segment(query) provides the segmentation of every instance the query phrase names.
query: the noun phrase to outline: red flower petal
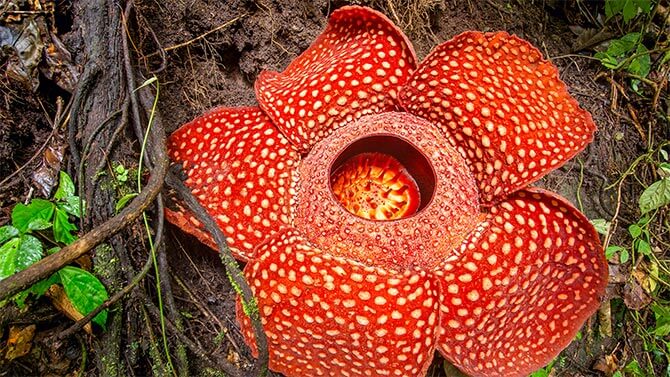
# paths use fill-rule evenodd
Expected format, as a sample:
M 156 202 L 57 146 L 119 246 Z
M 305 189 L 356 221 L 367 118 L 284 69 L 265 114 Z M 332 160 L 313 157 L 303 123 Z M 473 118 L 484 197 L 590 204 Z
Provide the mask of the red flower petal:
M 423 272 L 399 272 L 366 266 L 343 258 L 333 257 L 311 246 L 293 230 L 288 230 L 275 236 L 259 248 L 256 261 L 246 266 L 245 273 L 258 303 L 263 326 L 267 335 L 270 354 L 269 368 L 290 377 L 328 376 L 369 376 L 373 375 L 404 376 L 424 376 L 431 362 L 436 342 L 438 318 L 438 288 L 430 274 Z M 238 319 L 248 343 L 253 344 L 253 334 L 248 318 L 242 312 L 238 301 Z
M 425 120 L 406 113 L 390 113 L 366 116 L 337 131 L 316 145 L 299 167 L 300 181 L 296 187 L 295 226 L 309 240 L 323 250 L 332 254 L 353 259 L 365 264 L 391 268 L 410 268 L 421 267 L 431 269 L 437 265 L 457 247 L 476 225 L 480 214 L 476 186 L 464 160 L 458 152 L 450 146 L 438 129 Z M 396 220 L 380 221 L 362 218 L 350 212 L 334 193 L 338 189 L 336 181 L 338 164 L 353 158 L 369 153 L 382 153 L 394 157 L 407 169 L 407 173 L 415 179 L 421 197 L 417 212 Z
M 401 31 L 382 14 L 368 8 L 353 6 L 347 6 L 334 11 L 325 30 L 310 47 L 298 57 L 281 73 L 266 71 L 260 74 L 255 84 L 256 93 L 260 106 L 294 145 L 305 152 L 317 141 L 331 132 L 362 115 L 392 110 L 396 108 L 398 90 L 405 82 L 416 65 L 415 53 L 410 43 Z
M 586 217 L 560 197 L 548 192 L 534 189 L 519 191 L 491 209 L 485 220 L 455 254 L 448 259 L 437 274 L 442 284 L 440 352 L 463 371 L 474 376 L 523 376 L 545 365 L 570 343 L 584 322 L 598 307 L 607 283 L 607 266 L 597 233 Z
M 492 205 L 510 193 L 535 181 L 567 161 L 584 148 L 592 139 L 595 126 L 589 113 L 581 109 L 575 99 L 571 97 L 553 65 L 542 58 L 541 53 L 527 42 L 503 32 L 491 33 L 466 32 L 436 47 L 421 64 L 400 94 L 402 104 L 408 111 L 437 123 L 469 162 L 479 186 L 482 204 Z
M 216 220 L 226 236 L 230 247 L 238 259 L 247 260 L 251 257 L 253 249 L 270 234 L 284 225 L 290 224 L 293 215 L 290 209 L 295 168 L 299 160 L 297 152 L 258 107 L 244 108 L 222 108 L 214 110 L 181 127 L 170 136 L 168 143 L 168 152 L 171 159 L 182 164 L 188 176 L 186 183 L 200 202 Z M 202 230 L 202 226 L 192 215 L 180 208 L 176 211 L 166 210 L 167 219 L 197 237 L 209 246 L 216 248 L 210 235 Z

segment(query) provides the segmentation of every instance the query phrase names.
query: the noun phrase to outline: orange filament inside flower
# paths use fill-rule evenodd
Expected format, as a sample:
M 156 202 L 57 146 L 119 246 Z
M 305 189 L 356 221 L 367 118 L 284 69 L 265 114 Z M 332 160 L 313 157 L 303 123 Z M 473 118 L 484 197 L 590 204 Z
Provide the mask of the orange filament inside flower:
M 392 220 L 407 217 L 415 213 L 420 205 L 420 193 L 416 182 L 399 161 L 388 155 L 380 153 L 362 153 L 352 157 L 343 163 L 331 176 L 331 184 L 332 192 L 341 204 L 351 213 L 363 218 L 377 220 Z

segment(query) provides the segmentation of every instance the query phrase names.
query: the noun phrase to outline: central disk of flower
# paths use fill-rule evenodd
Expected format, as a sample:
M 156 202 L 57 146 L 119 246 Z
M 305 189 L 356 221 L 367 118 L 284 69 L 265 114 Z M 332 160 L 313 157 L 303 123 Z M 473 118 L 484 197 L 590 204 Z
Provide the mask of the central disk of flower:
M 418 186 L 414 179 L 400 162 L 392 156 L 377 152 L 371 153 L 362 153 L 348 159 L 335 171 L 331 178 L 331 189 L 336 198 L 349 212 L 363 218 L 378 220 L 393 220 L 403 218 L 414 214 L 419 207 L 421 198 Z
M 478 192 L 473 178 L 462 156 L 430 122 L 406 113 L 390 112 L 363 117 L 337 130 L 316 144 L 300 165 L 297 178 L 294 225 L 310 242 L 335 256 L 347 257 L 368 265 L 396 268 L 432 268 L 451 254 L 478 222 L 479 210 Z

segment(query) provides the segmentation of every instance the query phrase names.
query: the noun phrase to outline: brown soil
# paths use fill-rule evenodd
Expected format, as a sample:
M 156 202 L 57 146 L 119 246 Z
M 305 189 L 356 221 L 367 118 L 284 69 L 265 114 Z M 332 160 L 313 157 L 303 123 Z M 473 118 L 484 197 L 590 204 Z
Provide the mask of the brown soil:
M 217 106 L 239 106 L 256 104 L 252 85 L 259 72 L 265 69 L 281 70 L 313 41 L 325 25 L 329 12 L 348 2 L 320 0 L 305 2 L 297 0 L 155 1 L 136 1 L 142 34 L 134 36 L 134 43 L 145 55 L 140 59 L 142 71 L 156 71 L 161 85 L 159 107 L 169 132 L 210 108 Z M 421 59 L 433 46 L 466 30 L 506 30 L 532 42 L 558 66 L 562 78 L 583 107 L 591 112 L 599 129 L 594 142 L 574 160 L 541 181 L 539 185 L 558 192 L 576 204 L 578 195 L 589 218 L 610 218 L 615 208 L 610 193 L 602 194 L 603 183 L 615 180 L 639 153 L 644 144 L 636 130 L 610 110 L 609 86 L 605 80 L 595 80 L 601 68 L 598 62 L 576 55 L 572 48 L 576 38 L 568 26 L 592 27 L 570 8 L 571 1 L 561 2 L 438 0 L 409 1 L 411 8 L 393 9 L 394 1 L 354 1 L 379 8 L 406 31 Z M 251 362 L 234 318 L 234 294 L 216 255 L 176 229 L 170 228 L 173 241 L 167 247 L 173 271 L 192 291 L 187 292 L 173 279 L 178 306 L 186 319 L 186 332 L 213 355 L 247 365 Z M 32 157 L 52 130 L 47 119 L 54 115 L 53 96 L 42 90 L 35 94 L 6 85 L 2 90 L 5 99 L 0 106 L 0 180 Z M 566 352 L 562 375 L 591 375 L 594 360 L 611 351 L 610 345 L 601 345 L 590 332 Z M 23 198 L 29 186 L 30 167 L 0 190 L 0 225 L 6 221 L 12 205 Z M 84 59 L 77 47 L 77 38 L 66 34 L 62 37 L 78 62 Z M 436 361 L 428 376 L 444 376 L 440 360 Z M 157 53 L 159 46 L 168 51 L 164 62 Z M 636 203 L 626 203 L 622 211 L 633 211 Z M 42 111 L 38 99 L 45 103 L 49 117 Z M 409 9 L 428 17 L 416 17 Z

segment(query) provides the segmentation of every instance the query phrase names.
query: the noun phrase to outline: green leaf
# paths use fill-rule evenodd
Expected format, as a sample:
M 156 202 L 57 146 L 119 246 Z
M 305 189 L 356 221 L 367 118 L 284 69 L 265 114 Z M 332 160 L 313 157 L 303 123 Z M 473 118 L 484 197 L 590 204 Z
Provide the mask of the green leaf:
M 15 206 L 12 212 L 12 225 L 16 227 L 22 234 L 30 230 L 39 230 L 44 229 L 45 224 L 50 223 L 55 209 L 55 205 L 49 201 L 41 199 L 34 199 L 27 205 L 20 203 Z
M 29 225 L 29 229 L 32 230 L 43 230 L 52 227 L 52 222 L 39 218 L 35 218 Z
M 625 263 L 629 260 L 630 256 L 628 251 L 627 249 L 623 249 L 620 251 L 619 258 L 621 264 Z
M 55 199 L 60 200 L 65 200 L 70 197 L 74 196 L 75 192 L 75 187 L 73 182 L 69 175 L 63 171 L 60 171 L 59 176 L 59 183 L 58 188 L 54 196 Z
M 633 32 L 635 33 L 630 33 L 618 39 L 612 40 L 609 45 L 607 50 L 607 54 L 613 57 L 618 58 L 624 57 L 626 55 L 634 49 L 637 43 L 640 38 L 640 32 Z
M 150 85 L 159 79 L 155 76 L 152 77 L 146 80 L 138 87 L 134 90 L 136 91 L 146 86 Z
M 646 77 L 649 73 L 651 69 L 651 59 L 647 49 L 644 45 L 640 43 L 637 47 L 636 54 L 643 54 L 632 60 L 627 68 L 628 72 L 641 77 Z
M 66 294 L 74 306 L 81 314 L 86 315 L 103 303 L 108 299 L 108 294 L 105 287 L 96 276 L 82 269 L 71 266 L 66 266 L 58 272 L 61 281 Z M 103 310 L 93 318 L 93 322 L 105 328 L 107 317 L 107 310 Z
M 0 280 L 7 278 L 17 272 L 25 269 L 42 258 L 42 245 L 38 239 L 30 235 L 23 235 L 12 239 L 0 247 Z
M 660 65 L 664 65 L 665 64 L 669 61 L 670 61 L 670 51 L 666 51 L 661 60 Z
M 68 245 L 75 241 L 76 237 L 71 234 L 71 231 L 77 230 L 77 227 L 69 221 L 69 216 L 67 212 L 58 208 L 54 219 L 53 228 L 54 239 L 58 242 L 62 242 Z
M 636 4 L 644 13 L 649 14 L 651 11 L 651 0 L 636 0 Z
M 60 180 L 57 192 L 54 197 L 60 202 L 56 205 L 68 213 L 77 217 L 81 217 L 83 213 L 80 203 L 81 202 L 79 197 L 75 195 L 75 187 L 73 181 L 65 172 L 61 171 L 60 174 Z
M 652 303 L 651 308 L 654 313 L 655 317 L 656 325 L 654 331 L 655 334 L 662 337 L 670 334 L 670 309 L 666 306 L 659 305 L 658 303 Z
M 605 52 L 599 52 L 594 55 L 594 57 L 600 60 L 602 65 L 605 67 L 609 69 L 615 69 L 619 66 L 619 61 Z
M 549 371 L 548 373 L 545 369 L 541 369 L 531 373 L 529 377 L 548 377 L 549 375 Z
M 659 149 L 661 150 L 659 151 L 661 155 L 665 161 L 669 161 L 670 159 L 670 155 L 667 150 L 663 149 Z M 669 54 L 670 52 L 670 51 L 668 52 Z
M 51 255 L 61 250 L 61 248 L 62 247 L 56 246 L 53 247 L 46 250 L 47 255 Z
M 17 238 L 13 238 L 8 242 L 4 244 L 0 247 L 0 281 L 14 274 L 16 270 L 16 255 L 20 244 L 20 240 L 17 236 Z
M 633 238 L 638 238 L 642 233 L 642 228 L 637 224 L 633 224 L 628 227 L 629 234 L 630 233 Z
M 637 377 L 647 377 L 648 375 L 640 366 L 637 360 L 633 360 L 624 367 L 623 371 L 626 372 L 626 376 Z
M 639 218 L 637 222 L 637 224 L 641 226 L 641 227 L 645 227 L 649 222 L 651 218 L 650 216 L 645 214 L 645 215 Z
M 624 23 L 627 23 L 637 15 L 638 7 L 636 3 L 632 0 L 626 0 L 624 4 L 624 6 L 622 12 Z
M 132 193 L 124 195 L 122 198 L 120 198 L 115 207 L 115 210 L 117 213 L 127 205 L 127 203 L 138 195 L 137 193 Z
M 128 176 L 129 172 L 123 165 L 119 164 L 114 168 L 116 175 L 116 180 L 120 183 L 124 183 L 128 180 Z
M 25 301 L 31 294 L 38 298 L 44 295 L 49 288 L 54 284 L 60 283 L 59 275 L 55 273 L 48 278 L 40 281 L 32 285 L 32 286 L 16 295 L 14 298 L 15 302 L 19 308 L 19 309 L 23 309 L 25 306 Z
M 664 178 L 655 182 L 646 188 L 639 198 L 639 207 L 642 214 L 643 214 L 670 204 L 670 178 Z
M 536 371 L 532 373 L 529 377 L 546 377 L 550 376 L 552 370 L 554 365 L 555 364 L 557 359 L 553 359 L 550 363 L 543 368 Z
M 658 174 L 665 178 L 669 178 L 670 176 L 670 163 L 664 162 L 659 165 Z
M 630 85 L 633 91 L 638 94 L 641 95 L 643 95 L 639 87 L 640 81 L 636 79 L 631 79 Z
M 9 225 L 5 225 L 5 226 L 0 227 L 0 244 L 1 244 L 12 238 L 13 238 L 19 235 L 19 233 L 18 229 L 13 226 Z
M 608 234 L 611 226 L 610 222 L 604 219 L 595 219 L 591 220 L 591 222 L 594 227 L 599 234 L 606 235 Z
M 20 238 L 20 242 L 16 257 L 16 272 L 23 270 L 27 268 L 42 258 L 43 254 L 43 245 L 37 238 L 31 235 L 22 235 Z
M 625 250 L 623 247 L 615 245 L 611 245 L 606 248 L 605 253 L 607 259 L 611 259 L 617 252 L 621 252 Z
M 78 196 L 74 196 L 66 199 L 65 202 L 60 203 L 59 206 L 60 207 L 70 214 L 79 218 L 81 218 L 85 210 L 85 201 L 81 201 Z
M 639 253 L 640 253 L 644 255 L 649 255 L 653 252 L 652 251 L 650 244 L 646 241 L 642 239 L 638 239 L 634 242 L 635 248 Z
M 626 0 L 606 0 L 605 6 L 605 10 L 606 18 L 608 19 L 618 14 L 623 10 L 624 4 Z

